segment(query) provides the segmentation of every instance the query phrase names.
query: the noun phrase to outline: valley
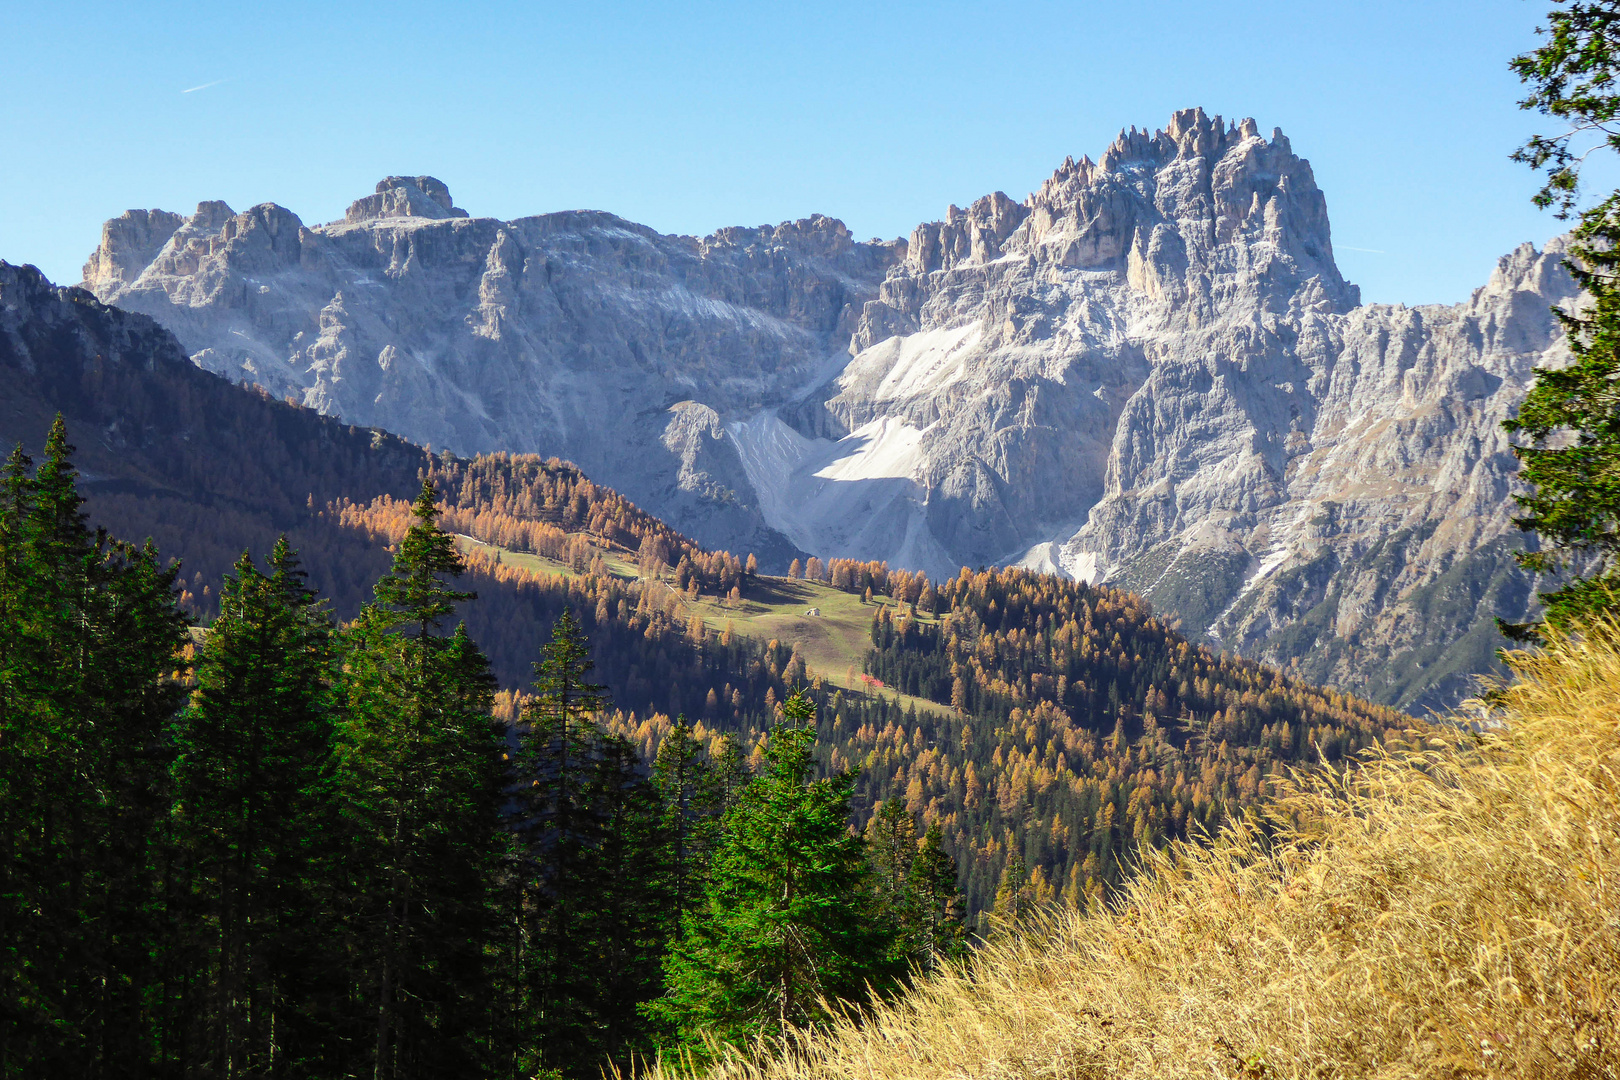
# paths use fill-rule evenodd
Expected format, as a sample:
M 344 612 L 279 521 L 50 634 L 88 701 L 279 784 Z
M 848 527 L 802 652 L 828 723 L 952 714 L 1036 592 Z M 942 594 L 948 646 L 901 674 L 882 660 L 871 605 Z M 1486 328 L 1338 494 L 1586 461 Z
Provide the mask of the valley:
M 941 578 L 966 566 L 1029 565 L 1138 591 L 1192 636 L 1420 715 L 1468 696 L 1479 673 L 1497 670 L 1495 620 L 1529 617 L 1537 585 L 1512 558 L 1526 540 L 1511 523 L 1516 466 L 1503 430 L 1539 366 L 1564 356 L 1553 308 L 1575 301 L 1559 241 L 1512 251 L 1464 305 L 1365 305 L 1334 263 L 1327 197 L 1282 132 L 1185 109 L 1158 130 L 1130 128 L 1095 157 L 1068 158 L 1023 201 L 995 192 L 918 226 L 906 240 L 860 241 L 829 216 L 698 236 L 668 236 L 607 213 L 574 210 L 503 221 L 474 215 L 432 176 L 388 176 L 337 221 L 312 225 L 272 202 L 242 212 L 208 201 L 189 214 L 139 209 L 109 221 L 84 271 L 84 287 L 171 329 L 195 364 L 331 415 L 463 455 L 501 451 L 563 457 L 710 549 L 751 552 L 774 574 L 799 557 L 873 559 Z
M 372 7 L 23 5 L 6 21 L 8 198 L 0 240 L 0 1080 L 1556 1080 L 1620 1076 L 1620 260 L 1620 0 L 1358 5 L 411 5 Z
M 863 676 L 865 660 L 872 647 L 871 627 L 878 610 L 899 608 L 892 598 L 877 595 L 871 602 L 822 582 L 761 575 L 750 585 L 747 597 L 736 601 L 706 596 L 681 596 L 678 613 L 686 619 L 696 616 L 714 635 L 734 634 L 765 647 L 777 641 L 804 658 L 812 678 L 847 691 L 881 694 L 903 708 L 946 714 L 949 706 L 896 691 Z M 498 556 L 500 563 L 539 580 L 579 577 L 568 563 L 527 552 L 498 547 L 463 534 L 457 537 L 462 551 L 476 560 Z M 631 551 L 599 549 L 606 571 L 626 582 L 643 580 Z M 673 584 L 673 575 L 666 572 L 656 578 L 667 586 Z M 937 621 L 925 612 L 916 616 L 923 625 Z
M 565 610 L 579 619 L 612 706 L 606 722 L 652 761 L 677 716 L 736 737 L 751 755 L 794 686 L 809 686 L 820 711 L 818 759 L 825 769 L 858 769 L 853 812 L 860 827 L 881 801 L 899 799 L 924 823 L 937 823 L 958 866 L 969 912 L 987 911 L 1012 857 L 1025 867 L 1032 896 L 1100 896 L 1125 878 L 1130 849 L 1218 824 L 1269 795 L 1295 761 L 1342 760 L 1407 728 L 1411 717 L 1185 639 L 1135 595 L 1011 567 L 936 578 L 871 561 L 829 560 L 813 582 L 760 573 L 749 554 L 706 548 L 566 462 L 529 455 L 431 453 L 375 429 L 362 429 L 197 368 L 174 338 L 146 317 L 105 306 L 81 290 L 54 288 L 33 270 L 0 265 L 0 375 L 14 391 L 0 405 L 0 438 L 33 446 L 58 411 L 78 444 L 89 514 L 116 536 L 150 539 L 163 559 L 180 559 L 179 599 L 197 622 L 218 616 L 220 580 L 246 549 L 262 557 L 285 534 L 308 567 L 309 580 L 342 621 L 356 618 L 412 520 L 410 497 L 428 480 L 439 493 L 442 527 L 462 536 L 473 600 L 459 614 L 508 698 L 529 688 L 539 647 Z

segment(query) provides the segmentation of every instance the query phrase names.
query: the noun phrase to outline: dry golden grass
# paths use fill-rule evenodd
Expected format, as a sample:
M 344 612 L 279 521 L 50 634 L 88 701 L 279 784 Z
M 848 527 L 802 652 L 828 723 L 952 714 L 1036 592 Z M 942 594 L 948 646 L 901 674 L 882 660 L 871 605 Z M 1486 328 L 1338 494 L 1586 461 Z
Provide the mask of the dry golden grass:
M 1157 857 L 1111 910 L 1054 915 L 1037 931 L 983 949 L 969 969 L 926 981 L 898 1004 L 750 1062 L 733 1060 L 710 1070 L 715 1080 L 989 1077 L 1029 1078 L 1316 1077 L 1611 1077 L 1620 1074 L 1620 898 L 1615 895 L 1620 843 L 1620 627 L 1516 659 L 1517 680 L 1501 694 L 1501 728 L 1480 736 L 1425 735 L 1421 748 L 1371 759 L 1346 782 L 1310 781 L 1275 809 L 1269 842 L 1255 823 Z

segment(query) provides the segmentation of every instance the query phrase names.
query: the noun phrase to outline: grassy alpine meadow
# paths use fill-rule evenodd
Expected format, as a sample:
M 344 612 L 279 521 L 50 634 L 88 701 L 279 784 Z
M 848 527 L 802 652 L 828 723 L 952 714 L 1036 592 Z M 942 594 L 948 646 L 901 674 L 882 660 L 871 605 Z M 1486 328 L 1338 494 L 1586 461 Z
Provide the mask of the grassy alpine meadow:
M 1493 692 L 1485 728 L 1417 731 L 1407 749 L 1375 749 L 1346 773 L 1298 779 L 1292 793 L 1210 840 L 1142 854 L 1146 866 L 1114 904 L 1084 912 L 1057 912 L 982 949 L 965 965 L 928 977 L 901 999 L 819 1031 L 734 1056 L 706 1074 L 715 1080 L 974 1078 L 1612 1077 L 1620 1070 L 1620 924 L 1620 625 L 1609 621 L 1580 636 L 1556 636 L 1543 651 L 1512 654 L 1513 683 Z M 654 1074 L 670 1080 L 689 1073 L 665 1063 Z
M 896 612 L 900 606 L 887 596 L 878 596 L 867 602 L 863 597 L 819 581 L 760 575 L 746 598 L 734 602 L 709 595 L 680 597 L 681 613 L 701 618 L 706 628 L 718 634 L 728 631 L 762 643 L 779 641 L 801 652 L 810 671 L 831 685 L 867 693 L 882 693 L 904 707 L 942 714 L 950 713 L 948 707 L 919 696 L 905 694 L 863 677 L 863 665 L 872 645 L 871 628 L 875 612 L 884 605 Z M 532 553 L 491 545 L 467 536 L 459 536 L 458 547 L 466 554 L 499 555 L 501 563 L 536 577 L 572 578 L 580 575 L 565 562 Z M 628 581 L 638 578 L 638 568 L 627 552 L 604 545 L 597 549 L 607 573 Z M 918 622 L 932 625 L 937 619 L 928 613 L 918 613 Z M 667 572 L 660 579 L 674 580 Z

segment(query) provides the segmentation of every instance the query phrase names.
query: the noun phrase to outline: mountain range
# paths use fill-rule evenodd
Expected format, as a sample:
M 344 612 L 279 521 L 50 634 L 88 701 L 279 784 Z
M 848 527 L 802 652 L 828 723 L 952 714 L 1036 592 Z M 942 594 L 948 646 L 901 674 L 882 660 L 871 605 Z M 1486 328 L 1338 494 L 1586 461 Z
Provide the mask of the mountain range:
M 0 263 L 0 442 L 37 454 L 55 417 L 64 418 L 90 523 L 118 539 L 154 544 L 160 565 L 179 561 L 176 599 L 202 642 L 222 608 L 221 580 L 246 551 L 259 558 L 286 535 L 331 614 L 350 620 L 369 599 L 413 520 L 411 496 L 432 481 L 442 525 L 465 555 L 469 598 L 456 612 L 501 685 L 494 714 L 514 722 L 540 645 L 565 609 L 578 619 L 612 706 L 601 719 L 651 763 L 678 715 L 690 717 L 699 743 L 730 734 L 754 765 L 781 700 L 805 687 L 816 704 L 818 766 L 857 773 L 853 824 L 860 828 L 881 800 L 900 800 L 923 825 L 940 824 L 972 912 L 991 906 L 1008 865 L 1023 866 L 1036 898 L 1097 896 L 1122 882 L 1137 847 L 1211 830 L 1273 795 L 1292 767 L 1344 760 L 1409 728 L 1411 718 L 1182 638 L 1135 595 L 1013 567 L 930 580 L 876 563 L 837 562 L 804 580 L 763 575 L 732 554 L 705 550 L 567 463 L 535 456 L 433 454 L 379 429 L 362 429 L 197 368 L 179 342 L 146 316 L 106 306 L 82 289 L 53 287 L 35 268 Z
M 1502 429 L 1540 366 L 1563 358 L 1554 308 L 1577 298 L 1558 243 L 1511 252 L 1467 303 L 1418 307 L 1364 305 L 1334 263 L 1326 199 L 1285 136 L 1189 109 L 1159 131 L 1127 130 L 1096 159 L 1068 160 L 1022 202 L 996 192 L 916 228 L 908 240 L 862 242 L 829 217 L 671 237 L 603 212 L 572 211 L 506 221 L 470 216 L 432 176 L 388 177 L 337 221 L 313 226 L 271 202 L 240 212 L 210 201 L 190 215 L 139 209 L 107 222 L 83 282 L 101 301 L 148 314 L 174 333 L 196 365 L 335 416 L 463 455 L 498 450 L 560 455 L 709 547 L 755 553 L 768 568 L 810 555 L 881 560 L 940 576 L 965 565 L 1020 564 L 1132 589 L 1177 618 L 1188 635 L 1414 712 L 1455 703 L 1494 662 L 1495 617 L 1521 618 L 1533 608 L 1534 584 L 1512 561 L 1515 460 Z

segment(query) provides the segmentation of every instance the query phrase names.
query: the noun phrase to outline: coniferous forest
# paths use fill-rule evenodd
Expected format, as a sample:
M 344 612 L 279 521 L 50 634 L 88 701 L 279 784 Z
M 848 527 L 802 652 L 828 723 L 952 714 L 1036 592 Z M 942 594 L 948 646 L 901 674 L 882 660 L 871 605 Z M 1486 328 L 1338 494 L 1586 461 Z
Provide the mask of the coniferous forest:
M 468 622 L 499 656 L 513 647 L 512 626 L 547 625 L 564 610 L 574 610 L 590 634 L 601 677 L 616 690 L 606 723 L 651 761 L 680 714 L 689 716 L 700 739 L 736 737 L 752 757 L 786 695 L 801 687 L 818 706 L 818 761 L 828 771 L 858 770 L 853 801 L 860 828 L 882 802 L 902 803 L 921 831 L 935 826 L 960 867 L 968 911 L 974 917 L 1008 904 L 1101 898 L 1126 878 L 1135 848 L 1218 829 L 1236 813 L 1267 798 L 1296 766 L 1337 765 L 1413 725 L 1413 718 L 1186 641 L 1132 594 L 1015 569 L 967 570 L 941 582 L 879 563 L 813 559 L 797 573 L 864 598 L 871 608 L 870 644 L 859 689 L 825 684 L 790 643 L 751 640 L 687 614 L 690 598 L 748 596 L 767 587 L 742 560 L 667 537 L 665 527 L 564 465 L 506 455 L 435 461 L 426 475 L 455 500 L 443 503 L 444 521 L 481 542 L 573 562 L 571 577 L 529 572 L 476 548 L 468 559 L 474 579 L 486 587 Z M 386 496 L 327 512 L 382 544 L 397 543 L 409 525 L 409 503 Z M 672 589 L 655 576 L 631 580 L 604 567 L 600 552 L 614 544 L 638 551 L 643 564 L 674 561 Z M 502 694 L 498 707 L 510 713 L 521 694 Z
M 565 462 L 520 455 L 438 455 L 227 383 L 193 365 L 169 335 L 78 293 L 37 284 L 39 318 L 0 342 L 0 362 L 25 392 L 3 404 L 0 418 L 41 460 L 10 459 L 1 532 L 4 858 L 0 1075 L 583 1076 L 648 1052 L 694 1052 L 822 1019 L 823 1004 L 884 993 L 1042 904 L 1107 899 L 1130 874 L 1138 850 L 1215 828 L 1271 796 L 1294 766 L 1337 765 L 1412 723 L 1409 718 L 1188 642 L 1133 595 L 1016 570 L 971 570 L 939 581 L 877 563 L 806 558 L 788 576 L 850 595 L 871 618 L 863 655 L 836 687 L 791 642 L 734 632 L 730 614 L 784 593 L 748 556 L 704 549 Z M 87 440 L 85 476 L 76 475 L 61 413 Z
M 816 1020 L 828 1003 L 886 993 L 963 947 L 955 869 L 934 831 L 919 846 L 906 820 L 867 840 L 849 832 L 854 772 L 816 769 L 815 704 L 791 694 L 749 763 L 733 739 L 701 744 L 677 721 L 648 769 L 633 746 L 598 723 L 607 704 L 578 622 L 566 611 L 535 650 L 533 690 L 510 723 L 497 719 L 489 664 L 458 615 L 475 598 L 456 584 L 465 569 L 426 484 L 370 602 L 341 626 L 307 585 L 297 554 L 283 539 L 262 560 L 245 553 L 219 586 L 217 614 L 205 635 L 191 632 L 176 575 L 150 544 L 138 548 L 87 526 L 64 425 L 57 421 L 36 467 L 17 449 L 0 477 L 0 833 L 9 847 L 0 861 L 0 1074 L 22 1076 L 589 1076 L 667 1047 L 696 1052 Z

